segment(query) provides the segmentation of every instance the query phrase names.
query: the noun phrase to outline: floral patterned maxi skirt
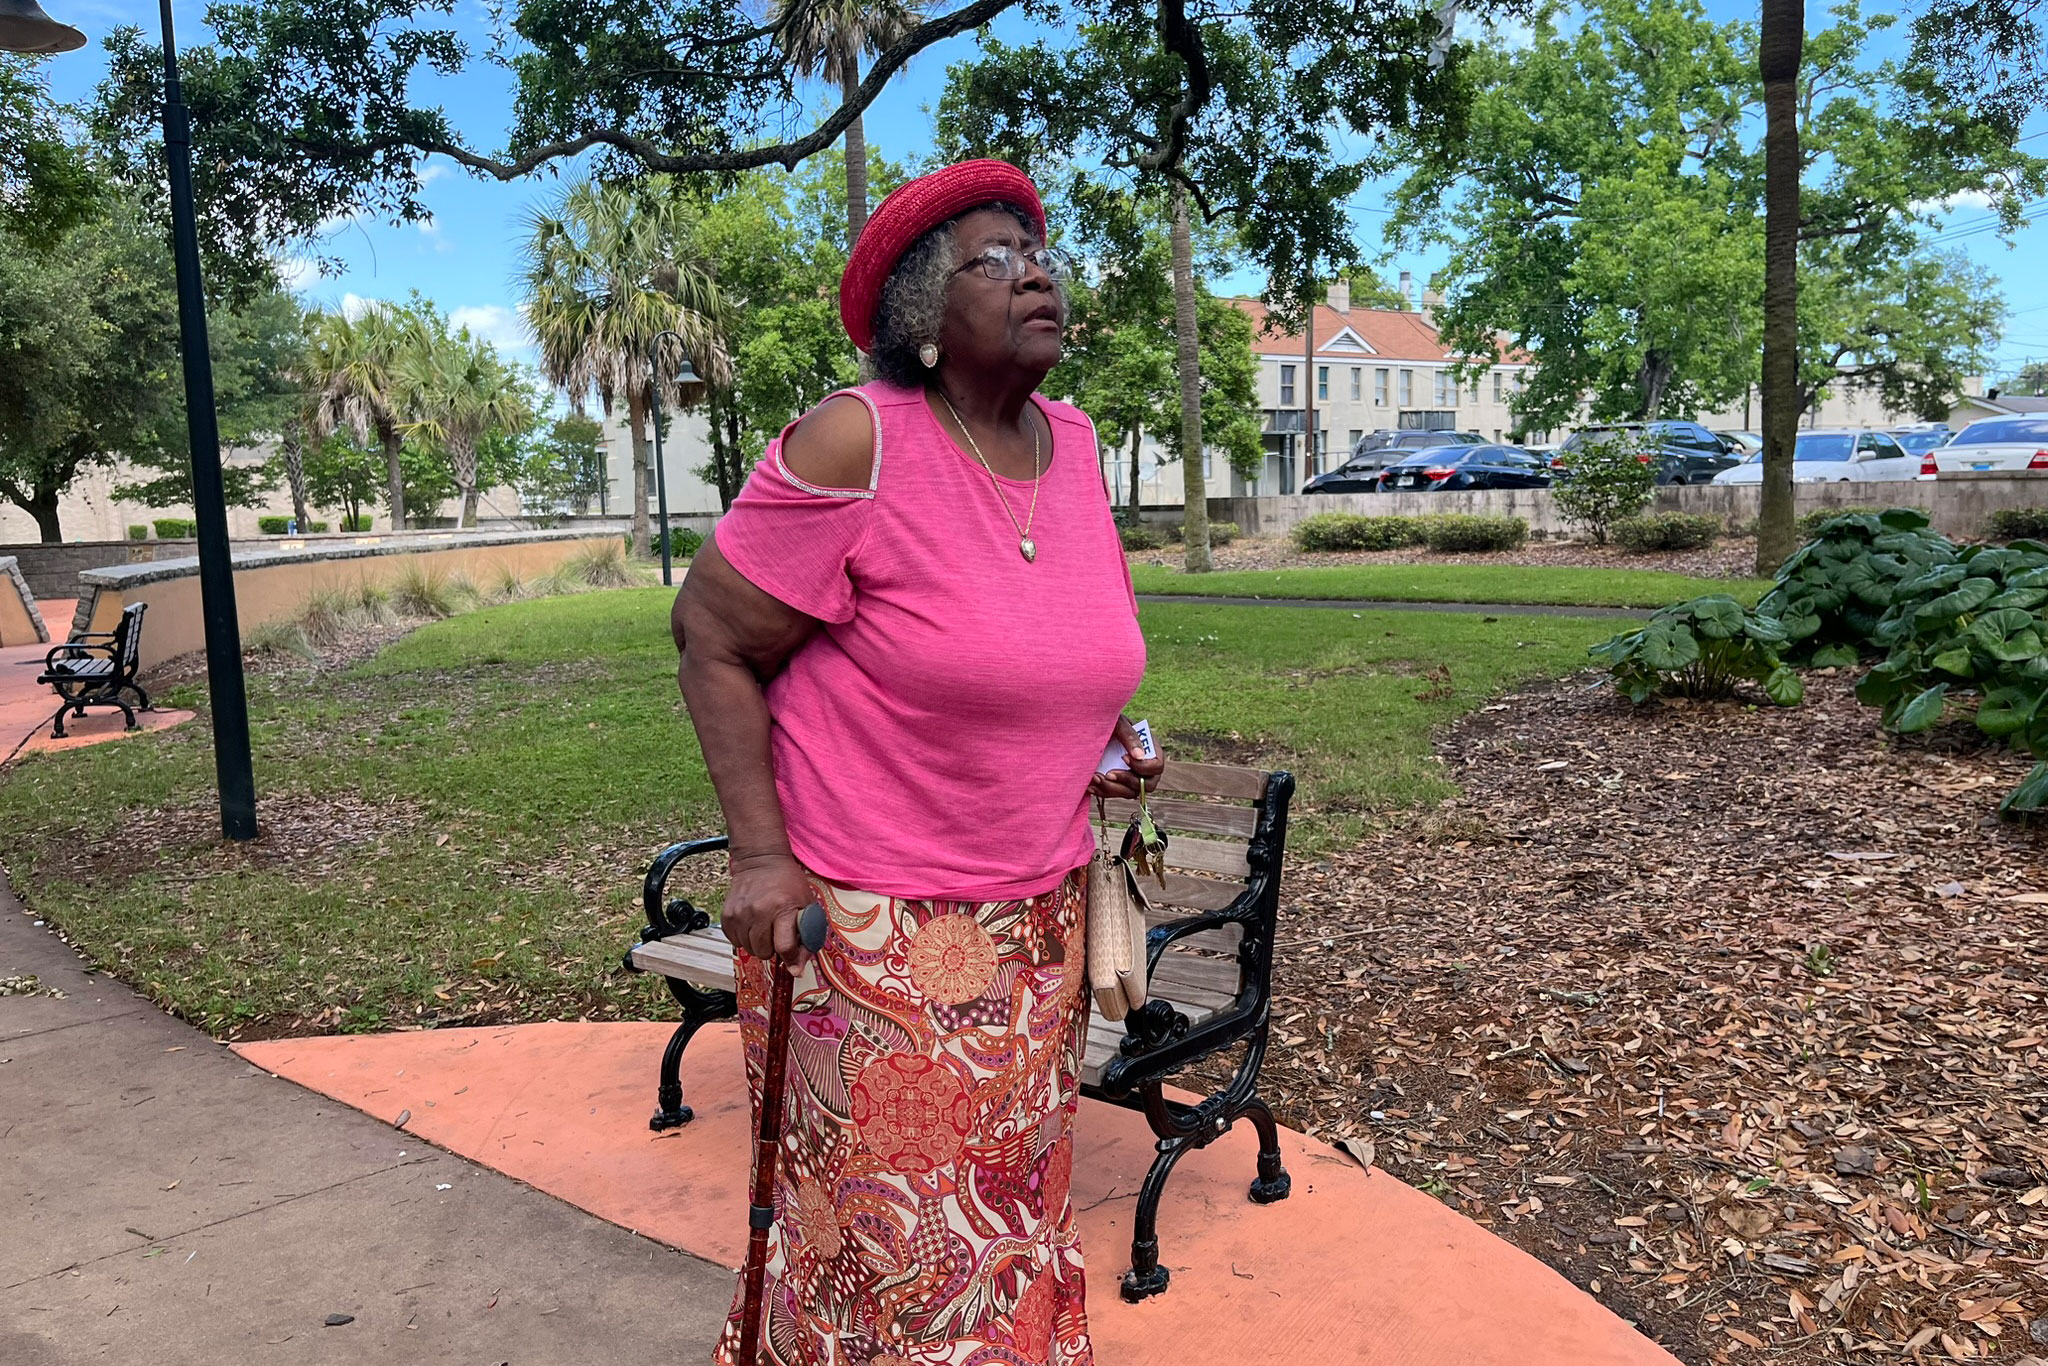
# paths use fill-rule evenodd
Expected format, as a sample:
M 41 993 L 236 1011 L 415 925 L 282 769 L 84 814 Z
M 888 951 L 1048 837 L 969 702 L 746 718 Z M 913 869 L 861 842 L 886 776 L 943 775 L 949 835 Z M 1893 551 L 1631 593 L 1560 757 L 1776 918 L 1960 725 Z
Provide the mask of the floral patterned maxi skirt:
M 761 1362 L 782 1366 L 1092 1366 L 1081 1253 L 1069 1195 L 1079 1068 L 1085 1032 L 1085 867 L 1038 898 L 981 903 L 895 899 L 812 880 L 832 923 L 827 946 L 796 981 L 786 1103 L 767 1268 Z M 769 981 L 764 963 L 741 953 L 737 965 L 741 1033 L 758 1125 Z M 718 1366 L 758 1366 L 736 1362 L 741 1308 L 738 1296 L 715 1355 Z

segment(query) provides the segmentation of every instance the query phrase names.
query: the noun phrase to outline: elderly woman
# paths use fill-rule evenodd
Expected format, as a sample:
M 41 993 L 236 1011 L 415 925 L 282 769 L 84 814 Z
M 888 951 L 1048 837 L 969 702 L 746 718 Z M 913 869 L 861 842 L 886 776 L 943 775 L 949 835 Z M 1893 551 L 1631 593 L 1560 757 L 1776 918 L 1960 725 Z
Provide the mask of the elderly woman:
M 886 198 L 866 225 L 841 282 L 842 319 L 854 344 L 870 353 L 877 382 L 830 397 L 782 433 L 697 558 L 674 611 L 682 686 L 731 835 L 731 880 L 722 925 L 737 949 L 742 1029 L 758 1115 L 769 971 L 799 972 L 769 1274 L 762 1359 L 784 1366 L 1070 1365 L 1093 1362 L 1069 1180 L 1086 1007 L 1084 934 L 1089 794 L 1130 796 L 1162 770 L 1121 713 L 1142 678 L 1146 652 L 1088 418 L 1033 391 L 1060 358 L 1066 261 L 1047 246 L 1043 206 L 1028 178 L 1004 162 L 975 160 L 914 180 Z M 795 933 L 797 911 L 815 898 L 829 910 L 831 935 L 808 962 Z M 738 1339 L 737 1305 L 716 1359 L 732 1366 Z M 1112 742 L 1124 747 L 1124 768 L 1096 774 Z

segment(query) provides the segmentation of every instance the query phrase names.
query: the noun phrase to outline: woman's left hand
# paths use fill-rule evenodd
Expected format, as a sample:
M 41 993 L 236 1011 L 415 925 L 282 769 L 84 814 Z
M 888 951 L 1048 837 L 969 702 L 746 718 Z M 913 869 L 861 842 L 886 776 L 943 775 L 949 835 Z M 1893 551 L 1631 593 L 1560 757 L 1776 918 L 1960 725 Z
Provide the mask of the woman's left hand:
M 1096 775 L 1090 781 L 1089 792 L 1094 797 L 1134 799 L 1139 797 L 1141 783 L 1146 789 L 1155 788 L 1165 766 L 1163 752 L 1147 759 L 1143 756 L 1139 736 L 1127 717 L 1119 717 L 1114 734 L 1116 740 L 1124 746 L 1127 768 Z

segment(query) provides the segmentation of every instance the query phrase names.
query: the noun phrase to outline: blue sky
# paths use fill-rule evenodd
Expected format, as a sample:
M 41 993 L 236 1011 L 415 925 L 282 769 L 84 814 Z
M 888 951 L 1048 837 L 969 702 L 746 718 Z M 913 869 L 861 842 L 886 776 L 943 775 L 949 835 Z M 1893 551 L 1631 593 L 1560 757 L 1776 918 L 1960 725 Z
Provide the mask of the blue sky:
M 524 355 L 528 354 L 512 305 L 514 257 L 523 211 L 552 192 L 548 181 L 507 184 L 473 179 L 448 162 L 430 163 L 425 199 L 434 216 L 431 223 L 405 226 L 360 221 L 333 225 L 321 250 L 344 263 L 340 275 L 302 279 L 310 299 L 336 306 L 357 298 L 399 298 L 416 288 L 475 331 Z M 2000 279 L 2009 310 L 2005 341 L 1995 350 L 1994 374 L 2007 372 L 2029 358 L 2048 360 L 2048 213 L 2016 234 L 2011 249 L 1985 229 L 1991 215 L 1961 204 L 1949 214 L 1938 242 L 1964 251 Z M 946 65 L 971 54 L 973 38 L 962 37 L 928 50 L 901 73 L 866 117 L 869 141 L 897 161 L 915 161 L 931 148 L 930 109 L 940 97 Z M 50 62 L 52 86 L 61 99 L 86 99 L 105 69 L 97 40 L 116 24 L 132 23 L 155 33 L 158 7 L 140 0 L 43 0 L 52 15 L 83 28 L 93 41 L 87 49 Z M 495 147 L 512 86 L 508 73 L 479 64 L 460 77 L 423 88 L 444 104 L 456 126 L 480 146 Z M 1384 212 L 1384 186 L 1368 186 L 1351 203 L 1363 244 L 1375 249 Z M 181 47 L 205 41 L 203 0 L 173 0 Z M 480 0 L 458 0 L 457 28 L 479 41 L 489 30 Z M 1388 280 L 1402 268 L 1423 276 L 1442 261 L 1430 255 L 1401 256 L 1381 269 Z M 1013 42 L 1032 37 L 1035 27 L 1010 14 L 995 25 L 997 35 Z M 2048 154 L 2048 115 L 2038 115 L 2027 130 L 2030 149 Z M 1755 13 L 1753 7 L 1708 0 L 1719 18 Z M 1263 282 L 1249 275 L 1222 282 L 1229 288 L 1254 294 Z M 830 109 L 832 99 L 820 93 L 812 118 Z M 1826 17 L 1812 6 L 1808 21 L 1820 26 Z

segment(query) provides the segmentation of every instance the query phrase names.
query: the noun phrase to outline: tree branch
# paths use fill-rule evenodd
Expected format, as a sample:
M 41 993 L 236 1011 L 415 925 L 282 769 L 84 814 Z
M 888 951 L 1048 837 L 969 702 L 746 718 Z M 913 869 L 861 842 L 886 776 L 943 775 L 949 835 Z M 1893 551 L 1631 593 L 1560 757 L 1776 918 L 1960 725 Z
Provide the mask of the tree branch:
M 1159 0 L 1159 30 L 1162 46 L 1182 59 L 1187 71 L 1187 85 L 1181 97 L 1167 113 L 1165 134 L 1159 145 L 1136 159 L 1140 169 L 1172 173 L 1178 166 L 1186 147 L 1188 125 L 1206 104 L 1211 92 L 1211 77 L 1199 29 L 1187 19 L 1185 0 Z M 1185 177 L 1177 177 L 1193 191 L 1195 187 Z
M 402 147 L 441 156 L 504 182 L 522 178 L 550 161 L 576 155 L 595 146 L 608 146 L 634 157 L 649 171 L 674 174 L 750 170 L 776 163 L 790 169 L 837 141 L 846 128 L 879 97 L 890 78 L 916 54 L 936 43 L 985 24 L 1019 0 L 975 0 L 957 10 L 924 23 L 878 55 L 855 93 L 808 135 L 791 141 L 726 152 L 679 154 L 663 151 L 653 140 L 613 128 L 595 128 L 577 136 L 541 145 L 511 159 L 483 155 L 449 140 L 400 132 L 359 139 L 321 139 L 295 135 L 287 140 L 299 150 L 319 157 L 365 159 Z

